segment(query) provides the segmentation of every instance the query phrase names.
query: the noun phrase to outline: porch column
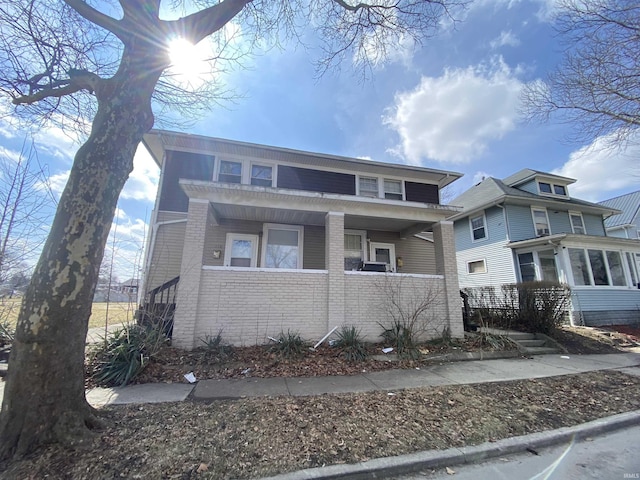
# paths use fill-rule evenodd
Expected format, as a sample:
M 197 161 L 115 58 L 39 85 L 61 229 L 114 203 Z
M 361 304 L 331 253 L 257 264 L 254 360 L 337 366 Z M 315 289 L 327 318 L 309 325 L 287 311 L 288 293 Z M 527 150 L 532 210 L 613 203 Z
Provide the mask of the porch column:
M 344 213 L 340 212 L 328 212 L 325 217 L 325 267 L 328 272 L 328 310 L 326 330 L 328 331 L 332 328 L 343 324 L 345 316 L 345 285 L 344 262 Z
M 457 272 L 457 265 L 453 225 L 452 221 L 442 221 L 433 225 L 433 229 L 436 263 L 436 273 L 444 276 L 446 307 L 448 320 L 448 324 L 452 337 L 460 338 L 464 336 L 464 330 L 462 316 L 461 301 L 459 293 L 459 284 Z
M 190 199 L 189 204 L 187 222 L 184 240 L 182 258 L 176 303 L 172 344 L 177 347 L 191 350 L 195 345 L 195 333 L 198 304 L 207 222 L 209 215 L 209 201 L 197 199 Z

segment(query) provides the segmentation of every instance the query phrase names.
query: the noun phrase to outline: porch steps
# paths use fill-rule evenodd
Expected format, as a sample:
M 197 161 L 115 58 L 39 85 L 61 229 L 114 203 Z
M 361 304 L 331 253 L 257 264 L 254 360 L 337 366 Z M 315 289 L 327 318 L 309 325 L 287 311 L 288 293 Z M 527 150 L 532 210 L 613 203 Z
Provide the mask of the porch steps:
M 483 332 L 506 336 L 516 343 L 519 351 L 524 355 L 562 354 L 567 352 L 564 348 L 554 340 L 546 335 L 539 333 L 530 333 L 505 330 L 492 329 L 484 328 Z

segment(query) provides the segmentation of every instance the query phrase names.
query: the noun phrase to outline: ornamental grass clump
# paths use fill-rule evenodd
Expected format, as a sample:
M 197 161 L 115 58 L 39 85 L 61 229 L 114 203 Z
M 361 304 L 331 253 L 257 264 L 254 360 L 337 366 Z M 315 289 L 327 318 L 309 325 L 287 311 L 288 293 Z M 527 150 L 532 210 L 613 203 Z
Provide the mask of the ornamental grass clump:
M 298 332 L 287 330 L 287 333 L 281 331 L 274 345 L 270 347 L 269 351 L 274 353 L 279 356 L 287 359 L 298 358 L 302 357 L 306 351 L 306 347 L 305 343 Z
M 338 338 L 335 347 L 340 348 L 345 360 L 352 362 L 358 362 L 363 361 L 367 358 L 367 354 L 365 344 L 362 339 L 359 328 L 358 330 L 355 326 L 342 326 L 337 334 Z

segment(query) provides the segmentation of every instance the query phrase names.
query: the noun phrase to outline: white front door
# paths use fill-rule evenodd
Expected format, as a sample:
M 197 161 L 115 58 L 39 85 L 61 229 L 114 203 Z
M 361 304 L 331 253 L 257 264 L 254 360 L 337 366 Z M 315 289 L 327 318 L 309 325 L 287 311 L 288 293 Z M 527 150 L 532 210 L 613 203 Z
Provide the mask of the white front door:
M 383 262 L 387 264 L 387 270 L 394 272 L 396 271 L 396 266 L 395 245 L 388 243 L 370 242 L 370 261 L 375 262 Z

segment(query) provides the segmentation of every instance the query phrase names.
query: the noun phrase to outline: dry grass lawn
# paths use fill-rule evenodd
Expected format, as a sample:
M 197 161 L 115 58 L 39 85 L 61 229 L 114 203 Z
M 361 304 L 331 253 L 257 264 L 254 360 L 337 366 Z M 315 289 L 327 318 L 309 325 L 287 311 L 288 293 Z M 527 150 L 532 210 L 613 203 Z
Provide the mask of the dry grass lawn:
M 133 320 L 136 307 L 136 303 L 122 302 L 110 302 L 108 305 L 105 301 L 100 303 L 94 303 L 92 307 L 92 314 L 89 321 L 89 328 L 99 327 L 103 327 L 106 321 L 108 325 L 123 323 Z M 15 327 L 20 307 L 21 298 L 15 298 L 11 299 L 0 299 L 0 323 L 6 322 L 13 327 Z

